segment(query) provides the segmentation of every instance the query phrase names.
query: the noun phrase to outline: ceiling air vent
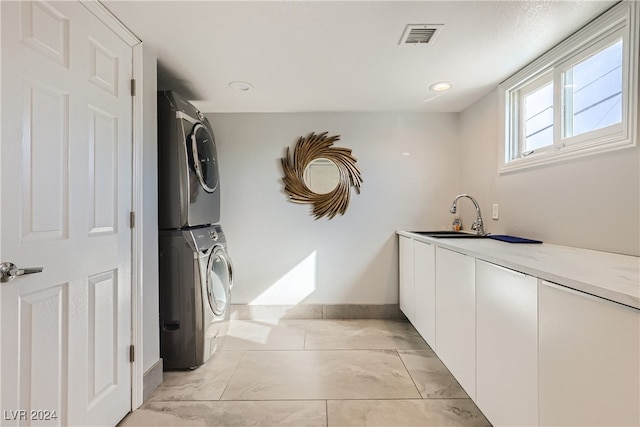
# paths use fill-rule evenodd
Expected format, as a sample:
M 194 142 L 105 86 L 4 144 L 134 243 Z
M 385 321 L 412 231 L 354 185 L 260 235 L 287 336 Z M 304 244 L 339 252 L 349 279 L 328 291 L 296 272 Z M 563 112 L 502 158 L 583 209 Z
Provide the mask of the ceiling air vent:
M 408 24 L 405 28 L 399 44 L 418 45 L 429 44 L 433 44 L 436 37 L 441 31 L 444 25 L 442 24 Z

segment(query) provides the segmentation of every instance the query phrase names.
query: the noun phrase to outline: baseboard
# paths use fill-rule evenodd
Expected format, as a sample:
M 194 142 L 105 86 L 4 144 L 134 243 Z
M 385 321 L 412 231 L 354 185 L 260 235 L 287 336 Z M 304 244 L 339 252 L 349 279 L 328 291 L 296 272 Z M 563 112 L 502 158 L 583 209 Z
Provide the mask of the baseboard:
M 147 400 L 155 390 L 163 381 L 163 360 L 161 357 L 155 364 L 144 373 L 143 378 L 143 402 Z
M 230 318 L 237 320 L 303 319 L 376 319 L 399 320 L 406 320 L 406 318 L 399 308 L 397 304 L 313 304 L 287 305 L 254 305 L 238 304 L 231 306 Z
M 323 319 L 374 319 L 397 320 L 407 320 L 397 304 L 364 305 L 362 304 L 339 304 L 335 305 L 323 305 Z
M 231 305 L 231 312 L 230 316 L 231 320 L 244 320 L 261 319 L 265 320 L 274 319 L 322 319 L 322 305 L 318 304 L 288 305 L 251 305 L 239 304 L 237 305 Z

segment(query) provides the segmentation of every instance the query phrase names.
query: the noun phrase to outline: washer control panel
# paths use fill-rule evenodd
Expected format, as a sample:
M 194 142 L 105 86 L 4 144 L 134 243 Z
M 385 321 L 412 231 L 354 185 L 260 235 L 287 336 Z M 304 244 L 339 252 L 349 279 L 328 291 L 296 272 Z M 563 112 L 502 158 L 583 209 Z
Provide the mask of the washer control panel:
M 189 234 L 197 252 L 205 252 L 212 248 L 213 246 L 221 244 L 224 246 L 226 242 L 224 237 L 224 233 L 220 225 L 215 225 L 203 227 L 186 231 Z

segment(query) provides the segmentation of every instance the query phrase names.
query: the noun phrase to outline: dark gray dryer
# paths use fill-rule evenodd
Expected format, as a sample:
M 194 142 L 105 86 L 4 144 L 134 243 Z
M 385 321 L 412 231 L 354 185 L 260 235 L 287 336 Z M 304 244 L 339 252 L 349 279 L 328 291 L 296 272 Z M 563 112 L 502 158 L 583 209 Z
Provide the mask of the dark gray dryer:
M 173 91 L 158 92 L 158 185 L 159 229 L 178 229 L 220 223 L 220 191 L 217 154 L 213 130 L 205 116 L 186 100 Z

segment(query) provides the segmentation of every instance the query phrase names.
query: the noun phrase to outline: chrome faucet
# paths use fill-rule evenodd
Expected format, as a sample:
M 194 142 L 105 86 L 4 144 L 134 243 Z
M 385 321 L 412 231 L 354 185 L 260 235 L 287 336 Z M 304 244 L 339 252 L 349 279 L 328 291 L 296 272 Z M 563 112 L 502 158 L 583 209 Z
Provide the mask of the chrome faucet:
M 460 198 L 465 197 L 471 200 L 475 207 L 477 215 L 476 219 L 473 223 L 471 227 L 472 230 L 475 230 L 478 235 L 483 235 L 485 234 L 483 226 L 483 222 L 479 205 L 475 199 L 471 196 L 467 194 L 461 194 L 456 196 L 452 204 L 450 209 L 450 213 L 455 214 L 457 210 L 457 202 Z

